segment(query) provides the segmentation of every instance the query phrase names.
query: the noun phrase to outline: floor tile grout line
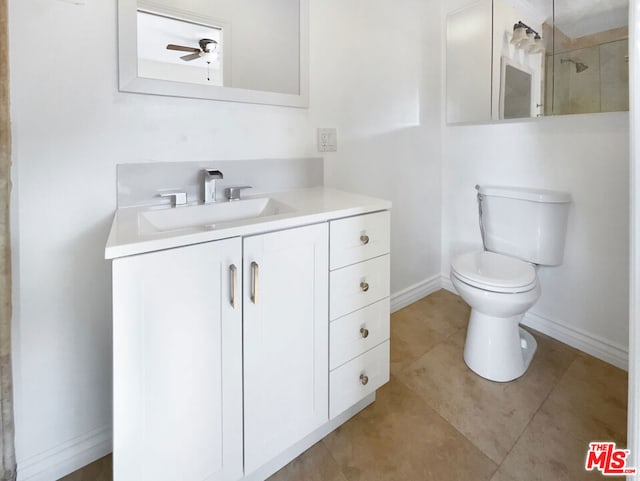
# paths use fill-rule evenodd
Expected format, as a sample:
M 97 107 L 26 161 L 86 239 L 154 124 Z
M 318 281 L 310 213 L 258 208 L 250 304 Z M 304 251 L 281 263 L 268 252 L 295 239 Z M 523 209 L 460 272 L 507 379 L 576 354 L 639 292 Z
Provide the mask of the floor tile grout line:
M 345 473 L 342 466 L 335 457 L 329 446 L 325 443 L 325 438 L 328 436 L 326 436 L 320 440 L 319 443 L 321 443 L 326 450 L 330 457 L 334 462 L 343 478 L 347 481 L 350 481 L 348 476 Z M 358 416 L 359 412 L 355 415 Z M 350 420 L 354 418 L 352 416 L 352 418 Z
M 457 432 L 465 439 L 484 457 L 490 462 L 496 465 L 496 472 L 499 467 L 498 463 L 497 463 L 492 459 L 464 433 L 448 420 L 434 407 L 430 404 L 428 400 L 424 399 L 422 395 L 415 390 L 409 385 L 401 379 L 398 375 L 394 375 L 395 379 L 399 382 L 405 387 L 414 394 L 431 410 L 441 419 L 449 426 Z M 492 476 L 496 473 L 494 472 Z
M 525 426 L 501 461 L 495 473 L 497 473 L 511 453 L 522 437 L 527 431 L 536 416 L 540 411 L 549 398 L 558 386 L 568 371 L 571 366 L 576 362 L 578 357 L 577 354 L 571 362 L 570 362 L 564 370 L 558 377 L 557 381 L 553 385 L 534 413 L 531 416 L 531 417 Z
M 427 354 L 428 350 L 424 354 L 394 375 L 394 377 L 412 392 L 417 395 L 420 399 L 442 419 L 466 439 L 484 456 L 496 465 L 496 470 L 492 476 L 494 476 L 517 444 L 530 425 L 532 421 L 564 377 L 571 366 L 575 363 L 578 358 L 579 353 L 576 353 L 573 359 L 559 375 L 538 407 L 532 414 L 528 421 L 512 445 L 499 463 L 495 461 L 490 457 L 468 437 L 453 424 L 443 416 L 425 399 L 415 390 L 402 379 L 400 375 L 404 372 L 409 370 L 411 365 Z M 433 345 L 429 350 L 430 351 L 443 344 L 449 340 L 453 335 L 465 328 L 458 328 L 455 332 L 441 341 Z
M 425 351 L 417 358 L 413 360 L 405 367 L 398 372 L 398 374 L 402 372 L 408 368 L 412 364 L 418 360 L 425 355 L 429 353 L 436 347 L 440 344 L 448 340 L 455 335 L 460 331 L 467 328 L 458 328 L 453 325 L 450 326 L 454 328 L 454 331 L 447 335 L 441 334 L 436 331 L 432 331 L 437 335 L 442 336 L 442 339 L 434 344 Z M 401 340 L 406 343 L 410 343 L 413 341 L 410 339 L 408 340 L 404 338 L 396 333 L 395 337 L 397 337 Z M 394 335 L 390 335 L 390 343 L 393 344 L 394 340 Z M 393 330 L 393 328 L 390 329 Z
M 461 330 L 466 328 L 456 328 L 456 330 L 435 344 L 421 355 L 418 359 L 414 360 L 394 375 L 394 377 L 416 395 L 445 422 L 459 433 L 486 458 L 497 466 L 490 479 L 493 478 L 503 465 L 505 461 L 523 436 L 529 428 L 533 420 L 558 386 L 570 368 L 576 361 L 581 353 L 577 350 L 572 360 L 568 363 L 566 368 L 560 373 L 555 381 L 550 388 L 547 394 L 542 400 L 527 422 L 524 427 L 500 462 L 498 463 L 490 457 L 478 446 L 454 425 L 443 416 L 425 399 L 415 390 L 402 379 L 402 374 L 409 371 L 411 366 L 421 358 L 426 355 L 437 347 L 446 342 Z

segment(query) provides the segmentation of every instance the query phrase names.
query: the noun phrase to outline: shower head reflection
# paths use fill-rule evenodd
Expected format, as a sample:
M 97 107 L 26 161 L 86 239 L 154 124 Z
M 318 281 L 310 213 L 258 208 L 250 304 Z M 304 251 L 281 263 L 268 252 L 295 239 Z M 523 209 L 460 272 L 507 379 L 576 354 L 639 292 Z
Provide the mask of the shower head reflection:
M 574 64 L 576 69 L 576 73 L 580 73 L 584 71 L 589 68 L 589 66 L 581 62 L 576 62 L 575 60 L 568 58 L 562 58 L 564 59 L 560 59 L 560 63 L 563 64 L 568 63 L 572 63 Z

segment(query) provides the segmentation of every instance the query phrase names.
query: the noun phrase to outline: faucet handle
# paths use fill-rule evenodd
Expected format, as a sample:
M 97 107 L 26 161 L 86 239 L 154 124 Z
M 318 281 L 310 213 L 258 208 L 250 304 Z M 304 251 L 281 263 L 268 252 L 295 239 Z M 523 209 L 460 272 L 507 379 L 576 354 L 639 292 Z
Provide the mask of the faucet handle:
M 229 201 L 241 200 L 240 193 L 241 195 L 241 190 L 246 189 L 252 188 L 252 186 L 234 186 L 226 188 L 225 189 L 225 195 Z
M 187 201 L 187 196 L 186 192 L 168 192 L 159 194 L 160 197 L 167 198 L 172 198 L 172 206 L 176 207 L 179 206 L 186 205 Z

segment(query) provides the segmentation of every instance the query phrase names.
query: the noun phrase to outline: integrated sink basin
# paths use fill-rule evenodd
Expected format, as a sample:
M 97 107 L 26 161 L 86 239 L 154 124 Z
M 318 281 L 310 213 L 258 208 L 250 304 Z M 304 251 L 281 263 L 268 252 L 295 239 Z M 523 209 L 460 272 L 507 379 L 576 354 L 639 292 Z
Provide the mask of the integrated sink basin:
M 272 216 L 294 212 L 293 208 L 268 197 L 247 199 L 230 202 L 219 202 L 210 204 L 194 205 L 143 211 L 139 213 L 139 225 L 140 231 L 149 233 L 188 229 L 214 229 L 221 224 L 228 225 L 232 223 L 246 221 L 253 221 Z

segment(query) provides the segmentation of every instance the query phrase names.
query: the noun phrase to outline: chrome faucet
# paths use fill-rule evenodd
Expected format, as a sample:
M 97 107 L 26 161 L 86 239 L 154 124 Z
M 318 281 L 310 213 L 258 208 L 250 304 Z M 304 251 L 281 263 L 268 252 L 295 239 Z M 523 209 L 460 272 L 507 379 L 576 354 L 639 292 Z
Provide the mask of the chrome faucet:
M 207 204 L 216 202 L 216 180 L 223 179 L 223 174 L 219 170 L 207 169 L 202 170 L 203 180 L 204 203 Z

